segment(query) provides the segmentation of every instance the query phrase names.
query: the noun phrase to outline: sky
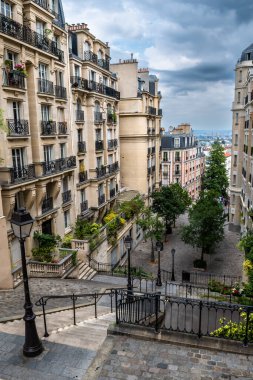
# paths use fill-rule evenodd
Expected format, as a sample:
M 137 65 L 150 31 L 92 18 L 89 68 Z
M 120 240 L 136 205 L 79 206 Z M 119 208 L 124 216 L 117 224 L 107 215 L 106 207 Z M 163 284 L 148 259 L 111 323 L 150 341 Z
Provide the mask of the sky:
M 183 122 L 189 122 L 195 130 L 199 129 L 218 130 L 232 128 L 232 120 L 231 105 L 233 100 L 234 84 L 234 71 L 235 65 L 243 50 L 253 42 L 253 0 L 110 0 L 62 0 L 66 19 L 69 24 L 81 22 L 87 23 L 91 33 L 104 42 L 108 41 L 111 49 L 111 63 L 115 63 L 120 59 L 129 59 L 131 54 L 139 61 L 139 67 L 149 67 L 151 74 L 157 75 L 159 79 L 159 87 L 162 93 L 163 127 L 167 130 L 169 126 L 175 126 Z

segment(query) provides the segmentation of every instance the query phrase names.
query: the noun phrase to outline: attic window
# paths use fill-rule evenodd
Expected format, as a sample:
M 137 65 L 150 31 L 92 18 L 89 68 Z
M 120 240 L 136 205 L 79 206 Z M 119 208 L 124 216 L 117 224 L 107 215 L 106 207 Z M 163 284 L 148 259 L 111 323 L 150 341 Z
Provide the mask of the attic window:
M 252 59 L 251 58 L 251 53 L 246 53 L 247 59 L 248 60 Z

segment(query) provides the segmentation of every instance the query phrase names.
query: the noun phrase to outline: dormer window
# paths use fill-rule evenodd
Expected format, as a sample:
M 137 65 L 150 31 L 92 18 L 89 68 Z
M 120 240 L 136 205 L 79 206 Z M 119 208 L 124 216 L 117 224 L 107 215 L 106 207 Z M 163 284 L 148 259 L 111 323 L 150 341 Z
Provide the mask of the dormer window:
M 1 1 L 1 14 L 7 17 L 12 18 L 12 6 L 9 2 L 2 0 Z

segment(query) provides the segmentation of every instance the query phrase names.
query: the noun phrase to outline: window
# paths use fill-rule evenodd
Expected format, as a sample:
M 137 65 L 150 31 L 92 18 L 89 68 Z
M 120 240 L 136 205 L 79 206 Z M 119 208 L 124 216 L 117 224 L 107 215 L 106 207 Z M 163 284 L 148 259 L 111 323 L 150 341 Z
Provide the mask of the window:
M 235 115 L 235 123 L 237 126 L 238 123 L 239 115 L 237 112 Z
M 101 185 L 98 185 L 98 196 L 101 197 L 104 193 L 104 188 L 103 190 L 104 185 L 103 184 L 99 184 Z
M 98 60 L 101 60 L 103 57 L 103 52 L 100 50 L 98 50 L 97 54 Z
M 41 107 L 41 111 L 42 121 L 47 122 L 50 120 L 50 107 L 51 106 L 47 105 L 42 104 Z
M 163 152 L 163 161 L 166 161 L 167 163 L 168 159 L 168 152 Z
M 174 141 L 174 146 L 175 148 L 179 148 L 180 146 L 180 138 L 175 138 Z
M 232 165 L 237 166 L 237 155 L 235 155 L 234 158 L 234 164 Z
M 55 47 L 58 48 L 60 47 L 59 36 L 53 35 L 52 38 L 52 42 L 53 42 Z
M 23 191 L 19 191 L 19 192 L 15 194 L 15 203 L 14 210 L 16 211 L 20 209 L 21 208 L 25 207 L 24 194 L 24 192 Z
M 2 0 L 1 1 L 1 14 L 7 17 L 12 18 L 12 6 L 9 2 Z
M 22 172 L 23 169 L 25 165 L 25 148 L 14 148 L 16 149 L 12 149 L 12 155 L 13 167 L 15 172 Z M 21 176 L 20 174 L 19 176 Z
M 102 164 L 102 157 L 97 157 L 97 168 L 101 168 Z
M 108 158 L 108 163 L 109 165 L 113 164 L 113 155 L 109 155 Z
M 70 226 L 70 212 L 71 211 L 68 210 L 64 211 L 64 225 L 65 229 L 69 228 Z
M 102 139 L 102 134 L 100 129 L 96 129 L 95 134 L 96 132 L 96 141 L 101 141 Z
M 62 181 L 62 189 L 63 193 L 68 191 L 68 177 L 64 177 Z
M 63 72 L 59 71 L 56 71 L 56 85 L 59 86 L 64 87 Z
M 237 94 L 237 103 L 240 103 L 241 99 L 241 94 L 239 91 Z
M 236 185 L 236 175 L 233 175 L 233 180 L 232 184 L 235 185 Z
M 108 85 L 108 78 L 103 76 L 103 85 L 106 86 Z
M 242 82 L 242 70 L 240 70 L 239 73 L 239 82 Z
M 61 143 L 60 146 L 60 158 L 65 158 L 66 156 L 66 143 Z
M 235 134 L 235 145 L 238 145 L 238 134 Z
M 84 52 L 89 52 L 91 49 L 89 42 L 85 41 L 83 46 Z
M 90 80 L 96 82 L 96 72 L 95 72 L 91 70 L 90 73 Z
M 45 23 L 44 23 L 40 21 L 36 21 L 36 32 L 41 35 L 43 36 L 44 35 L 44 31 Z
M 64 113 L 64 109 L 59 107 L 58 109 L 57 107 L 57 121 L 60 122 L 64 122 L 65 120 Z
M 49 162 L 53 160 L 53 145 L 44 145 L 44 160 L 45 162 Z
M 80 192 L 80 197 L 81 203 L 85 202 L 86 200 L 85 188 L 84 190 L 83 188 Z
M 14 67 L 18 61 L 18 56 L 17 54 L 10 51 L 7 51 L 6 58 L 7 60 L 11 61 L 10 68 L 13 70 Z
M 108 129 L 107 132 L 107 140 L 112 140 L 112 129 Z
M 21 115 L 22 107 L 22 102 L 13 101 L 13 102 L 8 103 L 8 111 L 10 119 L 12 119 L 16 122 L 21 120 L 22 119 Z
M 80 77 L 80 66 L 76 65 L 74 65 L 74 76 L 79 77 Z
M 78 142 L 82 142 L 83 141 L 83 137 L 82 136 L 83 132 L 82 129 L 78 129 L 77 132 L 77 134 Z

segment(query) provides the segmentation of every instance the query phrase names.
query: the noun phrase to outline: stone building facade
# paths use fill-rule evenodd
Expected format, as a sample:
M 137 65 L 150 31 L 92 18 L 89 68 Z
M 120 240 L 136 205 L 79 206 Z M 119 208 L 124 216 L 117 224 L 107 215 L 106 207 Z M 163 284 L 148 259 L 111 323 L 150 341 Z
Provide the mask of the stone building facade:
M 178 183 L 187 190 L 192 199 L 197 199 L 201 188 L 201 179 L 204 172 L 205 164 L 205 157 L 194 135 L 190 124 L 182 124 L 180 125 L 161 137 L 162 169 L 162 185 L 167 186 L 172 183 Z

